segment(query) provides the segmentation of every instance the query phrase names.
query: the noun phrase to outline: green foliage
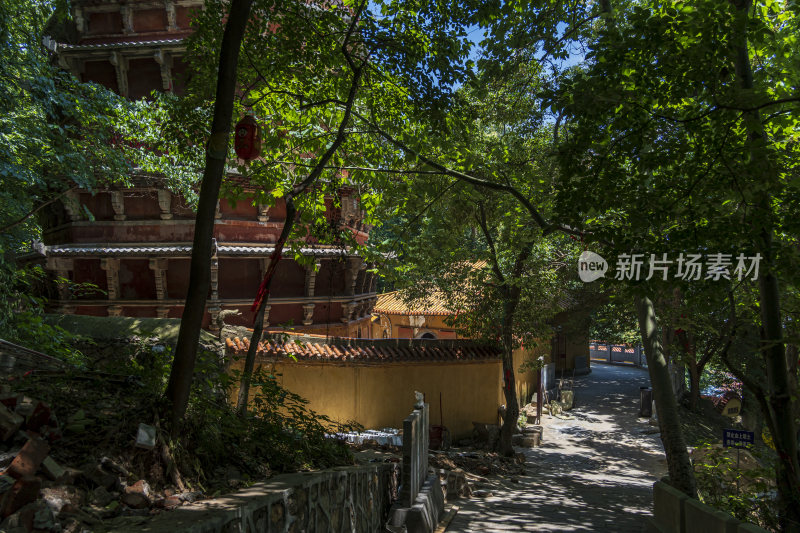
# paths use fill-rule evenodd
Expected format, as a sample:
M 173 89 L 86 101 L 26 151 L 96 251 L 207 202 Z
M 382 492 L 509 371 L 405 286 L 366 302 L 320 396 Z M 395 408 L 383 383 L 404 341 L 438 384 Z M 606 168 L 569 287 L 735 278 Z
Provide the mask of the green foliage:
M 280 386 L 277 376 L 259 368 L 253 373 L 250 408 L 244 417 L 239 416 L 229 399 L 229 393 L 239 386 L 240 371 L 220 371 L 212 354 L 207 353 L 204 358 L 200 358 L 186 419 L 186 431 L 181 437 L 181 452 L 178 460 L 188 464 L 189 468 L 202 479 L 207 478 L 219 464 L 232 464 L 253 476 L 264 475 L 267 471 L 285 472 L 340 465 L 352 462 L 347 446 L 325 435 L 336 431 L 349 431 L 353 426 L 336 426 L 326 417 L 308 409 L 306 400 Z
M 779 531 L 773 479 L 775 475 L 773 466 L 754 466 L 748 463 L 748 468 L 741 468 L 737 463 L 736 452 L 706 443 L 697 447 L 694 453 L 703 455 L 703 461 L 695 463 L 695 472 L 700 501 L 732 515 L 740 520 L 756 524 L 770 531 Z M 767 459 L 755 449 L 748 448 L 749 453 L 758 460 L 763 462 Z
M 350 425 L 339 426 L 308 409 L 305 400 L 281 387 L 275 376 L 260 370 L 254 374 L 253 410 L 244 418 L 239 417 L 229 396 L 239 378 L 237 373 L 227 371 L 216 351 L 207 346 L 200 351 L 186 421 L 178 439 L 170 442 L 167 430 L 154 417 L 167 382 L 172 356 L 171 345 L 143 331 L 127 340 L 80 339 L 83 355 L 75 362 L 84 367 L 56 373 L 34 373 L 8 381 L 13 390 L 45 401 L 54 409 L 66 432 L 58 453 L 71 466 L 80 466 L 93 456 L 97 461 L 102 456 L 119 457 L 136 476 L 145 478 L 158 487 L 169 483 L 169 469 L 176 466 L 190 487 L 209 493 L 231 490 L 221 473 L 229 466 L 241 471 L 245 481 L 263 478 L 276 473 L 322 468 L 353 463 L 347 444 L 325 437 L 327 433 L 353 429 Z M 164 464 L 159 445 L 153 452 L 135 451 L 132 445 L 139 423 L 159 425 L 159 440 L 167 443 L 175 459 L 175 465 Z
M 593 312 L 591 318 L 590 338 L 596 340 L 618 344 L 635 344 L 640 343 L 641 339 L 634 310 L 625 294 L 616 294 L 612 292 L 608 302 L 596 308 Z
M 74 364 L 81 364 L 81 353 L 74 349 L 72 343 L 79 337 L 56 325 L 52 325 L 45 321 L 42 311 L 45 301 L 43 297 L 32 294 L 32 287 L 41 286 L 45 275 L 41 268 L 18 269 L 15 265 L 3 260 L 0 254 L 0 328 L 2 339 L 33 349 Z
M 462 336 L 499 341 L 503 323 L 509 319 L 514 346 L 531 345 L 538 339 L 551 338 L 553 316 L 571 305 L 572 298 L 586 287 L 576 283 L 574 271 L 567 266 L 575 263 L 579 250 L 575 242 L 561 235 L 545 237 L 519 203 L 508 195 L 460 181 L 453 176 L 410 173 L 384 187 L 380 211 L 383 222 L 376 230 L 372 247 L 392 270 L 385 273 L 389 282 L 402 289 L 409 300 L 423 300 L 431 295 L 444 301 L 455 314 L 450 320 Z M 534 93 L 535 86 L 519 93 L 517 84 L 529 76 L 536 79 L 538 69 L 529 66 L 504 83 L 480 76 L 458 91 L 448 123 L 450 136 L 427 142 L 427 151 L 435 160 L 448 160 L 448 168 L 456 172 L 471 173 L 489 181 L 506 183 L 524 191 L 526 195 L 546 213 L 557 173 L 548 154 L 552 138 L 550 125 L 545 124 Z

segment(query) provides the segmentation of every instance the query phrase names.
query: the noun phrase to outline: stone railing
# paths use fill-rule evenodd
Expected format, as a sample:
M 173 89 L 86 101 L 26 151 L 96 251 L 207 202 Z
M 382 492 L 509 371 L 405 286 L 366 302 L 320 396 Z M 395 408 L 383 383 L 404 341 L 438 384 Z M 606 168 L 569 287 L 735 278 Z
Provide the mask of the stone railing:
M 659 481 L 654 484 L 653 490 L 654 508 L 653 517 L 647 519 L 643 531 L 647 533 L 769 533 L 756 525 L 741 522 L 730 515 L 706 505 L 688 496 L 664 482 Z
M 410 508 L 414 504 L 427 475 L 428 467 L 429 423 L 429 406 L 426 402 L 420 407 L 416 407 L 403 422 L 403 446 L 402 469 L 400 496 L 400 504 Z
M 393 506 L 390 512 L 388 524 L 393 531 L 400 530 L 410 533 L 434 533 L 444 510 L 444 495 L 438 474 L 428 474 L 429 426 L 429 405 L 423 403 L 420 392 L 415 408 L 403 423 L 403 452 L 401 482 L 399 499 Z
M 640 367 L 647 367 L 646 358 L 642 347 L 638 345 L 634 346 L 617 345 L 599 342 L 591 342 L 589 346 L 589 352 L 591 360 L 605 362 L 615 364 L 628 364 Z
M 397 485 L 397 468 L 393 462 L 349 467 L 341 467 L 315 472 L 281 475 L 224 497 L 198 502 L 161 515 L 136 527 L 138 532 L 145 533 L 276 533 L 310 531 L 331 532 L 379 532 L 383 530 Z

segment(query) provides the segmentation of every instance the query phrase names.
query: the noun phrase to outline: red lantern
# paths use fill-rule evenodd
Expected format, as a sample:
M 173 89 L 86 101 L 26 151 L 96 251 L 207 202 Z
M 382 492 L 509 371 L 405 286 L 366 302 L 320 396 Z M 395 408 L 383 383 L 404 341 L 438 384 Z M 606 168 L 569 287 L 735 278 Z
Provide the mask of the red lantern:
M 238 157 L 244 160 L 251 160 L 259 157 L 261 142 L 260 129 L 255 119 L 251 116 L 247 115 L 240 120 L 235 127 L 235 151 Z

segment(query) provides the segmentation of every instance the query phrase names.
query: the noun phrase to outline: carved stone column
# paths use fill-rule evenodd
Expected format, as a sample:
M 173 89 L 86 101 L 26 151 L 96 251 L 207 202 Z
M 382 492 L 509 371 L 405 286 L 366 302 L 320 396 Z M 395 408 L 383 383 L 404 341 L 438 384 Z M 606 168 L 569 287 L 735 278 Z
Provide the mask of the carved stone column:
M 220 331 L 219 321 L 219 317 L 221 312 L 221 306 L 217 305 L 213 305 L 208 307 L 208 311 L 210 315 L 210 319 L 209 330 L 216 333 Z
M 72 8 L 73 17 L 76 24 L 78 33 L 80 34 L 84 34 L 87 32 L 87 28 L 86 19 L 84 15 L 83 8 L 76 6 Z
M 366 271 L 367 268 L 371 268 L 372 265 L 365 265 L 365 269 L 363 277 L 359 286 L 359 294 L 363 294 L 369 286 L 369 280 L 372 275 L 372 273 Z
M 168 266 L 168 258 L 150 258 L 149 265 L 150 269 L 154 271 L 156 294 L 157 300 L 162 300 L 166 299 L 168 294 L 166 274 Z
M 66 70 L 72 73 L 75 77 L 80 78 L 85 69 L 85 61 L 81 59 L 73 57 L 67 57 L 62 54 L 58 55 L 58 61 L 59 65 L 62 69 Z
M 306 297 L 314 297 L 315 293 L 316 277 L 318 272 L 321 267 L 321 260 L 315 259 L 314 263 L 305 267 L 305 293 Z
M 113 317 L 121 316 L 122 309 L 122 305 L 111 305 L 107 307 L 107 310 L 108 316 Z
M 127 97 L 129 93 L 128 88 L 128 60 L 119 52 L 113 52 L 108 59 L 115 68 L 118 87 L 120 95 Z
M 172 91 L 172 68 L 173 62 L 171 54 L 167 53 L 162 50 L 158 50 L 154 55 L 155 61 L 159 64 L 162 81 L 162 86 L 165 91 Z
M 178 29 L 176 18 L 176 13 L 175 4 L 173 0 L 165 0 L 165 8 L 167 17 L 168 27 L 168 31 L 174 31 Z
M 82 211 L 78 192 L 73 190 L 64 194 L 62 201 L 65 211 L 67 214 L 70 221 L 82 220 Z
M 315 304 L 311 303 L 309 304 L 304 304 L 303 307 L 304 313 L 304 317 L 303 324 L 308 326 L 313 324 L 313 315 L 315 307 Z
M 257 205 L 258 213 L 258 217 L 257 217 L 259 222 L 269 222 L 269 217 L 268 215 L 269 205 L 259 204 Z
M 49 257 L 48 256 L 46 264 L 47 269 L 55 272 L 56 276 L 65 280 L 70 280 L 70 273 L 73 269 L 73 259 L 69 258 Z M 59 282 L 57 280 L 57 288 L 60 301 L 66 301 L 70 299 L 69 285 L 67 281 Z
M 355 304 L 352 302 L 342 303 L 342 316 L 340 320 L 345 324 L 351 321 L 353 312 L 355 308 Z
M 355 287 L 358 275 L 361 269 L 365 267 L 360 257 L 350 257 L 348 260 L 348 267 L 346 276 L 347 286 L 346 284 L 347 291 L 346 295 L 353 296 L 355 293 Z
M 220 207 L 220 200 L 217 200 L 215 212 L 215 218 L 217 219 L 221 219 L 222 217 L 222 215 Z
M 103 258 L 101 261 L 101 268 L 106 271 L 107 289 L 108 299 L 112 301 L 119 299 L 121 294 L 119 277 L 120 261 L 118 258 Z
M 125 4 L 120 7 L 122 17 L 123 27 L 123 33 L 127 34 L 134 33 L 133 18 L 133 11 L 130 5 Z
M 114 212 L 114 220 L 118 221 L 122 221 L 126 220 L 124 205 L 124 195 L 122 191 L 118 191 L 110 191 L 110 196 L 112 208 Z
M 377 279 L 378 279 L 376 275 L 373 275 L 370 282 L 370 286 L 368 292 L 373 294 L 376 290 Z
M 211 259 L 210 277 L 211 279 L 211 296 L 210 300 L 215 301 L 219 301 L 219 293 L 218 289 L 219 285 L 219 263 L 218 256 L 215 254 Z
M 157 318 L 168 318 L 169 313 L 170 309 L 168 307 L 164 306 L 159 306 L 156 310 L 156 314 Z
M 161 211 L 160 216 L 161 220 L 168 220 L 173 218 L 173 215 L 171 211 L 172 198 L 172 194 L 169 190 L 159 189 L 157 192 L 159 206 Z

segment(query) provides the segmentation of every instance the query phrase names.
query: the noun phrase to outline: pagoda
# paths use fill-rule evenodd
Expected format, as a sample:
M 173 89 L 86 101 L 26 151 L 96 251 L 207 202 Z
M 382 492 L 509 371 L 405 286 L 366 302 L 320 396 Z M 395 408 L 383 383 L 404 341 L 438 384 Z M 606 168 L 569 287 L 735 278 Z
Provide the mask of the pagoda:
M 43 215 L 43 242 L 38 251 L 45 256 L 46 269 L 54 276 L 73 283 L 58 283 L 50 303 L 60 313 L 105 316 L 180 318 L 187 292 L 195 215 L 183 197 L 166 188 L 157 175 L 133 175 L 131 187 L 71 191 Z M 45 44 L 55 53 L 60 65 L 84 82 L 98 83 L 132 100 L 149 96 L 153 90 L 182 93 L 187 64 L 184 59 L 186 37 L 191 34 L 192 11 L 202 8 L 202 0 L 72 0 L 72 10 L 77 32 L 71 42 L 57 42 L 47 38 Z M 293 256 L 280 258 L 264 320 L 267 330 L 287 329 L 330 336 L 369 337 L 370 314 L 376 300 L 376 278 L 362 258 L 343 247 L 308 244 L 299 251 L 307 260 L 298 262 Z M 246 198 L 233 202 L 220 200 L 216 214 L 210 290 L 203 327 L 214 331 L 223 323 L 252 326 L 255 315 L 249 310 L 285 220 L 286 209 L 279 198 L 274 207 L 255 203 L 256 191 L 241 182 Z M 328 202 L 328 218 L 350 229 L 357 243 L 365 243 L 370 228 L 364 224 L 354 192 L 342 190 L 341 209 Z

